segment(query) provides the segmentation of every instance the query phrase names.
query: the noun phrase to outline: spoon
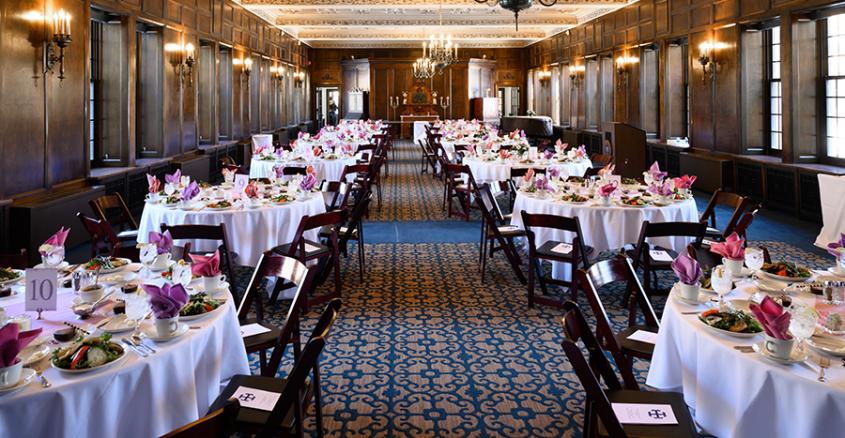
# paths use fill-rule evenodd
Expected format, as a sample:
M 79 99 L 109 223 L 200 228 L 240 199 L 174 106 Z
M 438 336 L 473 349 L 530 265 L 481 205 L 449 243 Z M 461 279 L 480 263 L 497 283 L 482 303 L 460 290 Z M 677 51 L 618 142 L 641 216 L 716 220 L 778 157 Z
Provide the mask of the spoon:
M 113 291 L 105 294 L 99 299 L 92 303 L 83 303 L 72 307 L 73 312 L 78 315 L 83 319 L 86 318 L 95 311 L 97 305 L 107 298 L 113 294 Z

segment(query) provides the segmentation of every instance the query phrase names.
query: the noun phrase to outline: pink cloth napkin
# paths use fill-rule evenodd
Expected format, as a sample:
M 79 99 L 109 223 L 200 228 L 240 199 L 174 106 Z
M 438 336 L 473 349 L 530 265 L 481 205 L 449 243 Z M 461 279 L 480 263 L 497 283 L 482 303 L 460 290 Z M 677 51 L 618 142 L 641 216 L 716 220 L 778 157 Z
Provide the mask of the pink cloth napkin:
M 607 164 L 606 166 L 598 171 L 598 175 L 601 177 L 609 176 L 612 175 L 615 169 L 615 165 L 613 164 Z
M 147 179 L 148 183 L 148 189 L 149 193 L 155 193 L 160 191 L 161 183 L 161 181 L 155 176 L 150 174 L 146 174 Z
M 599 188 L 599 194 L 604 197 L 606 197 L 611 196 L 616 189 L 617 189 L 617 185 L 616 180 L 612 182 L 604 185 Z
M 192 260 L 192 274 L 202 277 L 213 277 L 220 274 L 220 254 L 218 249 L 212 256 L 195 255 L 191 254 L 190 256 Z
M 728 236 L 725 242 L 721 243 L 713 243 L 711 246 L 711 252 L 721 255 L 726 258 L 732 260 L 744 260 L 744 247 L 745 239 L 741 239 L 735 232 Z
M 508 159 L 511 155 L 509 151 L 505 149 L 501 149 L 499 152 L 499 156 L 504 160 Z
M 534 178 L 535 174 L 533 168 L 529 168 L 526 173 L 523 177 L 523 179 L 525 182 L 529 182 Z
M 786 340 L 792 339 L 792 337 L 788 332 L 791 316 L 789 312 L 784 311 L 783 307 L 768 296 L 765 296 L 760 304 L 753 303 L 749 305 L 751 311 L 762 325 L 767 335 L 777 339 Z
M 258 197 L 258 193 L 257 182 L 255 181 L 250 181 L 246 187 L 244 191 L 244 194 L 249 198 L 256 198 Z M 279 175 L 279 173 L 276 174 Z
M 61 227 L 58 231 L 44 242 L 44 245 L 50 245 L 54 247 L 59 246 L 64 246 L 67 237 L 70 230 L 69 228 Z
M 697 178 L 696 176 L 683 175 L 682 177 L 673 179 L 674 184 L 675 188 L 682 189 L 690 189 Z
M 19 330 L 19 326 L 14 323 L 10 323 L 0 328 L 0 368 L 5 368 L 15 364 L 18 355 L 26 346 L 40 335 L 42 331 L 42 328 L 21 332 Z

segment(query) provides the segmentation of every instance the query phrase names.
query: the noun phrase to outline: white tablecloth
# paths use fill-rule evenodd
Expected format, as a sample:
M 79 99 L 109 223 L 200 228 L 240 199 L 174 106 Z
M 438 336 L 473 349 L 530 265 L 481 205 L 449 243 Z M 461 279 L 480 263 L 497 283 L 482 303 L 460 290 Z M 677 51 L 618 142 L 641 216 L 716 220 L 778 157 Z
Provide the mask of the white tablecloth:
M 333 160 L 318 159 L 309 162 L 301 161 L 291 161 L 287 162 L 281 161 L 270 161 L 253 158 L 250 165 L 250 178 L 267 178 L 273 171 L 273 167 L 277 165 L 293 167 L 305 167 L 309 165 L 313 166 L 318 181 L 328 180 L 329 181 L 339 181 L 341 175 L 345 166 L 356 164 L 356 158 L 341 158 Z
M 703 307 L 688 306 L 670 298 L 664 311 L 647 381 L 648 385 L 664 390 L 683 392 L 687 403 L 695 409 L 695 420 L 708 432 L 721 438 L 740 437 L 795 438 L 841 436 L 845 428 L 845 372 L 839 359 L 831 359 L 832 366 L 827 371 L 828 383 L 818 383 L 818 365 L 778 365 L 754 353 L 742 353 L 732 348 L 737 345 L 751 345 L 764 339 L 762 335 L 749 339 L 740 339 L 710 332 L 700 323 L 696 315 L 681 315 L 682 311 L 703 310 Z M 749 290 L 738 290 L 726 296 L 726 299 L 747 298 Z
M 591 167 L 591 163 L 588 159 L 576 162 L 558 163 L 547 164 L 540 161 L 534 164 L 521 164 L 515 161 L 486 161 L 475 158 L 466 158 L 462 161 L 465 165 L 469 166 L 475 179 L 478 184 L 489 183 L 510 180 L 510 173 L 512 168 L 557 168 L 562 178 L 566 178 L 570 176 L 583 176 L 587 169 Z
M 423 121 L 415 121 L 413 125 L 413 140 L 416 145 L 420 139 L 425 140 L 427 136 L 426 135 L 425 126 L 429 125 L 431 122 Z
M 35 437 L 155 437 L 187 424 L 206 414 L 208 408 L 231 377 L 237 374 L 250 374 L 249 365 L 241 337 L 234 304 L 230 298 L 224 310 L 200 320 L 191 321 L 189 326 L 200 326 L 197 330 L 191 329 L 179 339 L 166 343 L 149 343 L 158 351 L 144 359 L 129 349 L 125 359 L 111 367 L 85 374 L 67 375 L 48 367 L 43 373 L 53 386 L 45 389 L 36 380 L 19 392 L 0 396 L 0 436 Z M 72 312 L 65 310 L 57 312 L 43 312 L 44 321 L 37 321 L 35 312 L 28 312 L 33 318 L 33 328 L 42 327 L 48 335 L 63 326 L 62 320 L 80 324 Z M 23 313 L 23 303 L 10 304 L 18 298 L 14 296 L 0 301 L 10 315 Z M 74 294 L 68 289 L 62 289 L 58 298 L 58 309 L 67 309 Z M 94 324 L 100 319 L 93 316 L 89 321 Z M 126 335 L 115 335 L 116 340 Z
M 833 242 L 838 241 L 841 233 L 845 233 L 845 176 L 836 176 L 824 174 L 818 174 L 820 193 L 820 198 L 824 225 L 815 243 L 819 247 L 826 248 L 827 244 Z
M 147 242 L 149 231 L 160 231 L 160 224 L 177 225 L 190 224 L 225 225 L 230 247 L 239 257 L 239 264 L 249 266 L 256 266 L 262 253 L 276 246 L 288 243 L 292 240 L 302 217 L 306 215 L 316 215 L 326 211 L 323 196 L 312 194 L 309 199 L 302 201 L 294 201 L 281 205 L 267 206 L 255 209 L 237 209 L 226 211 L 186 211 L 178 208 L 170 209 L 158 204 L 146 204 L 139 225 L 139 242 Z M 214 251 L 214 245 L 210 242 L 193 242 L 192 247 L 198 251 Z M 310 239 L 317 239 L 317 230 L 312 230 L 305 235 Z M 185 243 L 177 241 L 177 246 Z

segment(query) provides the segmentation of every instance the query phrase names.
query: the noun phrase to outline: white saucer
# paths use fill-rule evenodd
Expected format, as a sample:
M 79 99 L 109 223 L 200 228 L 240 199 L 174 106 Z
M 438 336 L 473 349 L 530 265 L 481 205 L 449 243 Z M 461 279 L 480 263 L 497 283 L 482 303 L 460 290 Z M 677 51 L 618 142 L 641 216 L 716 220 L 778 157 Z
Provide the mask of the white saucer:
M 149 268 L 151 272 L 162 272 L 167 270 L 178 262 L 172 260 L 168 262 L 166 267 L 162 268 L 151 267 Z
M 28 346 L 22 351 L 19 356 L 23 362 L 23 366 L 27 366 L 38 362 L 49 355 L 51 351 L 50 346 L 46 344 L 42 344 L 34 347 Z
M 179 327 L 175 334 L 171 336 L 163 337 L 159 337 L 154 325 L 142 326 L 140 330 L 149 339 L 155 342 L 167 342 L 175 339 L 180 337 L 189 331 L 189 326 L 183 323 L 179 323 Z
M 128 319 L 125 314 L 119 314 L 114 317 L 107 323 L 103 326 L 99 328 L 106 332 L 114 334 L 121 333 L 137 329 L 138 322 L 134 320 Z
M 762 342 L 754 345 L 752 347 L 754 351 L 767 359 L 780 364 L 789 365 L 806 361 L 809 355 L 805 352 L 801 352 L 798 348 L 793 348 L 789 359 L 785 359 L 774 356 L 763 347 L 765 341 Z
M 6 388 L 0 389 L 0 394 L 7 394 L 15 392 L 25 387 L 34 380 L 36 373 L 33 369 L 27 368 L 23 368 L 21 372 L 21 378 L 16 385 L 11 386 Z
M 845 340 L 841 339 L 842 338 L 826 335 L 815 335 L 806 341 L 807 343 L 812 349 L 836 356 L 841 357 L 845 357 Z
M 58 265 L 55 269 L 56 269 L 60 270 L 68 268 L 70 265 L 67 261 L 63 261 L 62 263 Z M 35 264 L 34 269 L 44 269 L 48 267 L 43 263 L 40 263 L 36 265 Z
M 684 304 L 694 306 L 703 305 L 710 301 L 710 298 L 706 295 L 699 292 L 696 300 L 693 300 L 683 297 L 679 289 L 676 284 L 671 291 L 672 295 L 679 301 Z
M 751 277 L 754 272 L 754 271 L 746 267 L 743 267 L 741 271 L 733 276 L 734 279 L 741 278 L 747 278 Z
M 218 293 L 229 292 L 230 285 L 227 281 L 220 282 L 220 287 L 214 290 L 210 291 L 206 291 L 204 287 L 204 282 L 201 280 L 196 281 L 195 285 L 191 287 L 193 291 L 192 295 L 203 292 L 209 293 L 213 295 Z

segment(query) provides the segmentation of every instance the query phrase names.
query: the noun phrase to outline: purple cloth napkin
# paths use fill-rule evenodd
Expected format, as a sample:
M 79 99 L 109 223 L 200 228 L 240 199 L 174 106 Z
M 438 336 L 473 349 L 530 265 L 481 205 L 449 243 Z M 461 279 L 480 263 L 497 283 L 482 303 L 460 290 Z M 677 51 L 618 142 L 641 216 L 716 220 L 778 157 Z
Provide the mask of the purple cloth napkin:
M 550 150 L 546 150 L 545 152 L 544 150 L 544 158 L 547 160 L 551 159 L 554 155 L 554 152 Z
M 617 188 L 617 184 L 615 180 L 612 182 L 604 185 L 599 188 L 599 194 L 604 197 L 607 197 L 611 195 L 615 192 Z
M 5 368 L 15 364 L 18 355 L 24 348 L 41 334 L 42 328 L 21 332 L 19 330 L 19 326 L 14 323 L 10 323 L 0 328 L 0 368 Z
M 648 172 L 652 177 L 655 181 L 662 181 L 669 174 L 666 172 L 662 172 L 659 167 L 657 160 L 651 166 L 648 171 Z
M 558 178 L 560 174 L 560 173 L 559 169 L 555 167 L 552 167 L 548 169 L 548 173 L 550 177 L 554 178 Z
M 317 182 L 316 177 L 311 173 L 307 173 L 300 183 L 300 190 L 307 192 L 313 189 Z
M 165 284 L 161 287 L 149 284 L 146 284 L 141 286 L 149 296 L 151 307 L 156 319 L 168 319 L 178 316 L 181 309 L 188 301 L 188 295 L 181 283 L 176 285 Z
M 789 312 L 784 311 L 783 307 L 768 296 L 765 296 L 760 304 L 753 303 L 749 305 L 751 311 L 762 325 L 767 335 L 777 339 L 786 340 L 792 339 L 792 337 L 788 332 L 791 316 Z
M 165 182 L 170 184 L 174 184 L 178 185 L 180 183 L 181 177 L 181 172 L 178 168 L 172 175 L 170 174 L 166 174 L 165 177 Z
M 189 201 L 196 197 L 200 192 L 198 184 L 193 180 L 188 186 L 183 189 L 181 196 L 181 200 L 185 201 Z
M 845 255 L 845 233 L 842 233 L 838 241 L 829 243 L 827 246 L 827 249 L 830 254 L 838 258 Z
M 161 255 L 162 254 L 169 253 L 173 245 L 173 241 L 170 232 L 166 231 L 162 233 L 151 231 L 148 235 L 148 239 L 149 243 L 156 245 L 157 249 L 157 254 Z
M 671 267 L 678 277 L 681 283 L 689 285 L 693 285 L 697 284 L 702 276 L 702 271 L 698 262 L 686 254 L 681 254 L 672 262 Z
M 545 177 L 539 177 L 535 182 L 535 188 L 539 190 L 545 190 L 551 192 L 555 192 L 555 188 L 550 183 L 549 185 L 549 180 Z
M 669 181 L 661 182 L 660 183 L 656 182 L 649 186 L 648 191 L 654 194 L 664 196 L 668 196 L 672 195 L 674 191 Z
M 711 252 L 721 255 L 726 258 L 732 260 L 743 260 L 745 251 L 744 248 L 745 239 L 740 239 L 736 232 L 733 232 L 726 240 L 724 243 L 713 243 L 711 246 Z

